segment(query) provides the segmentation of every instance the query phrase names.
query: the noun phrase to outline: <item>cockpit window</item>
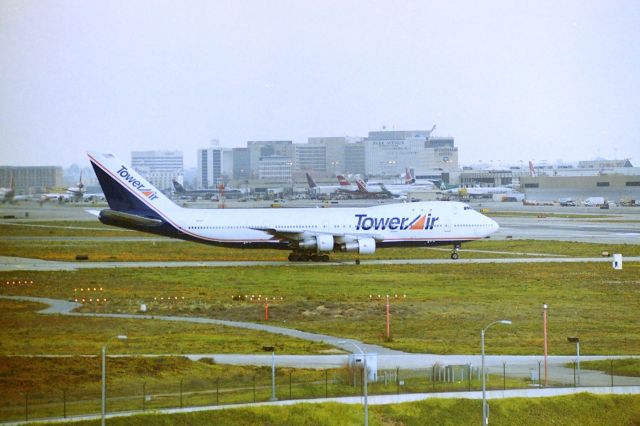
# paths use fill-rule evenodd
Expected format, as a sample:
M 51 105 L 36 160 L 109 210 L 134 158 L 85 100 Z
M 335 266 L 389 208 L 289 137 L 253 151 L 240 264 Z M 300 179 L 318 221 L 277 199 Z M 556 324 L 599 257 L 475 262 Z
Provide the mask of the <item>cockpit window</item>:
M 467 205 L 465 205 L 464 208 L 464 210 L 471 210 L 471 207 Z

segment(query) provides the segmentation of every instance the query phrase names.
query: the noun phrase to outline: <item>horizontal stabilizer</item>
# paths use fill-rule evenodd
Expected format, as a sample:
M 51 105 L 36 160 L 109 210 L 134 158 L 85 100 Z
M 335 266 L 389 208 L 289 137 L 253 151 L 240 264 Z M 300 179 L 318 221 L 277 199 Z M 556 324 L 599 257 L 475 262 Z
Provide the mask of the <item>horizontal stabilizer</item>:
M 90 214 L 95 216 L 98 217 L 100 216 L 100 210 L 86 209 L 85 211 Z
M 99 216 L 100 221 L 105 224 L 127 227 L 157 227 L 163 225 L 163 221 L 159 219 L 151 218 L 117 211 L 109 209 L 100 211 Z

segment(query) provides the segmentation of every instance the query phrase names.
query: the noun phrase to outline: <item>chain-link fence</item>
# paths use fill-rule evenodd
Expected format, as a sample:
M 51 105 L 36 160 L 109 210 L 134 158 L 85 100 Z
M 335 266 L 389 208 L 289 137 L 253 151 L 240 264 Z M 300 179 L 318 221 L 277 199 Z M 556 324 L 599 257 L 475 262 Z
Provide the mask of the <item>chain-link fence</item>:
M 219 365 L 210 360 L 204 363 L 180 358 L 185 365 L 175 371 L 175 365 L 170 362 L 146 363 L 142 368 L 138 357 L 107 359 L 106 384 L 106 412 L 141 411 L 168 408 L 249 403 L 279 400 L 321 398 L 364 395 L 364 377 L 362 364 L 322 370 L 277 367 L 272 383 L 272 367 L 247 367 Z M 101 365 L 98 358 L 67 358 L 63 369 L 49 368 L 48 374 L 25 371 L 29 363 L 4 369 L 0 377 L 0 421 L 27 420 L 101 413 Z M 597 366 L 598 370 L 580 368 L 574 363 L 549 365 L 545 385 L 545 369 L 542 361 L 535 361 L 529 364 L 493 365 L 487 368 L 486 384 L 487 390 L 549 387 L 592 386 L 640 386 L 640 377 L 625 375 L 625 360 L 609 360 Z M 412 393 L 481 391 L 482 374 L 479 365 L 442 365 L 436 364 L 419 368 L 404 368 L 378 369 L 368 375 L 368 395 Z M 189 363 L 198 364 L 198 369 L 189 369 Z M 75 359 L 80 365 L 74 366 Z

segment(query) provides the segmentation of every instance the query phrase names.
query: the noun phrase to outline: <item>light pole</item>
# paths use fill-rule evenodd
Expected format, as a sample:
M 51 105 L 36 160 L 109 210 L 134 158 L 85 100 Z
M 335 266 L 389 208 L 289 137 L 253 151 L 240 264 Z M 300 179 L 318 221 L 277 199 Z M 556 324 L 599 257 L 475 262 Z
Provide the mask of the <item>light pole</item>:
M 102 356 L 101 363 L 102 375 L 101 398 L 101 426 L 105 426 L 106 420 L 106 345 L 104 345 L 101 352 Z
M 545 302 L 543 305 L 543 317 L 544 339 L 544 384 L 546 388 L 548 381 L 548 373 L 547 360 L 548 354 L 547 331 L 547 312 L 548 306 Z
M 347 343 L 352 345 L 363 355 L 364 361 L 364 382 L 363 380 L 364 386 L 364 426 L 368 426 L 368 399 L 367 382 L 368 378 L 367 361 L 367 355 L 357 344 L 352 341 L 341 341 L 338 343 Z
M 577 371 L 577 384 L 579 387 L 580 383 L 580 342 L 579 337 L 569 336 L 568 338 L 567 336 L 567 341 L 571 343 L 576 343 Z
M 275 346 L 263 346 L 263 350 L 267 352 L 271 352 L 272 354 L 272 395 L 270 399 L 270 401 L 277 401 L 276 393 L 275 376 Z
M 491 323 L 481 330 L 481 358 L 482 364 L 481 368 L 482 380 L 482 412 L 483 416 L 482 425 L 487 426 L 488 424 L 488 405 L 486 401 L 486 385 L 485 362 L 485 350 L 484 345 L 485 337 L 485 333 L 489 328 L 495 324 L 512 324 L 512 320 L 499 320 Z

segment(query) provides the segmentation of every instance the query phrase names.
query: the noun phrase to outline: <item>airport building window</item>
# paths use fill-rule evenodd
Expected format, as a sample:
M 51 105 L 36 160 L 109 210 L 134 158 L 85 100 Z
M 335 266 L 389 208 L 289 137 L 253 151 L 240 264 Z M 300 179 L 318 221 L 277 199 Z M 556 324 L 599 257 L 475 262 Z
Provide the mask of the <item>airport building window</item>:
M 527 188 L 539 188 L 539 183 L 525 183 L 524 187 Z
M 627 183 L 626 181 L 626 186 L 640 186 L 640 181 L 628 181 Z
M 610 186 L 610 182 L 597 182 L 597 187 L 608 187 Z

